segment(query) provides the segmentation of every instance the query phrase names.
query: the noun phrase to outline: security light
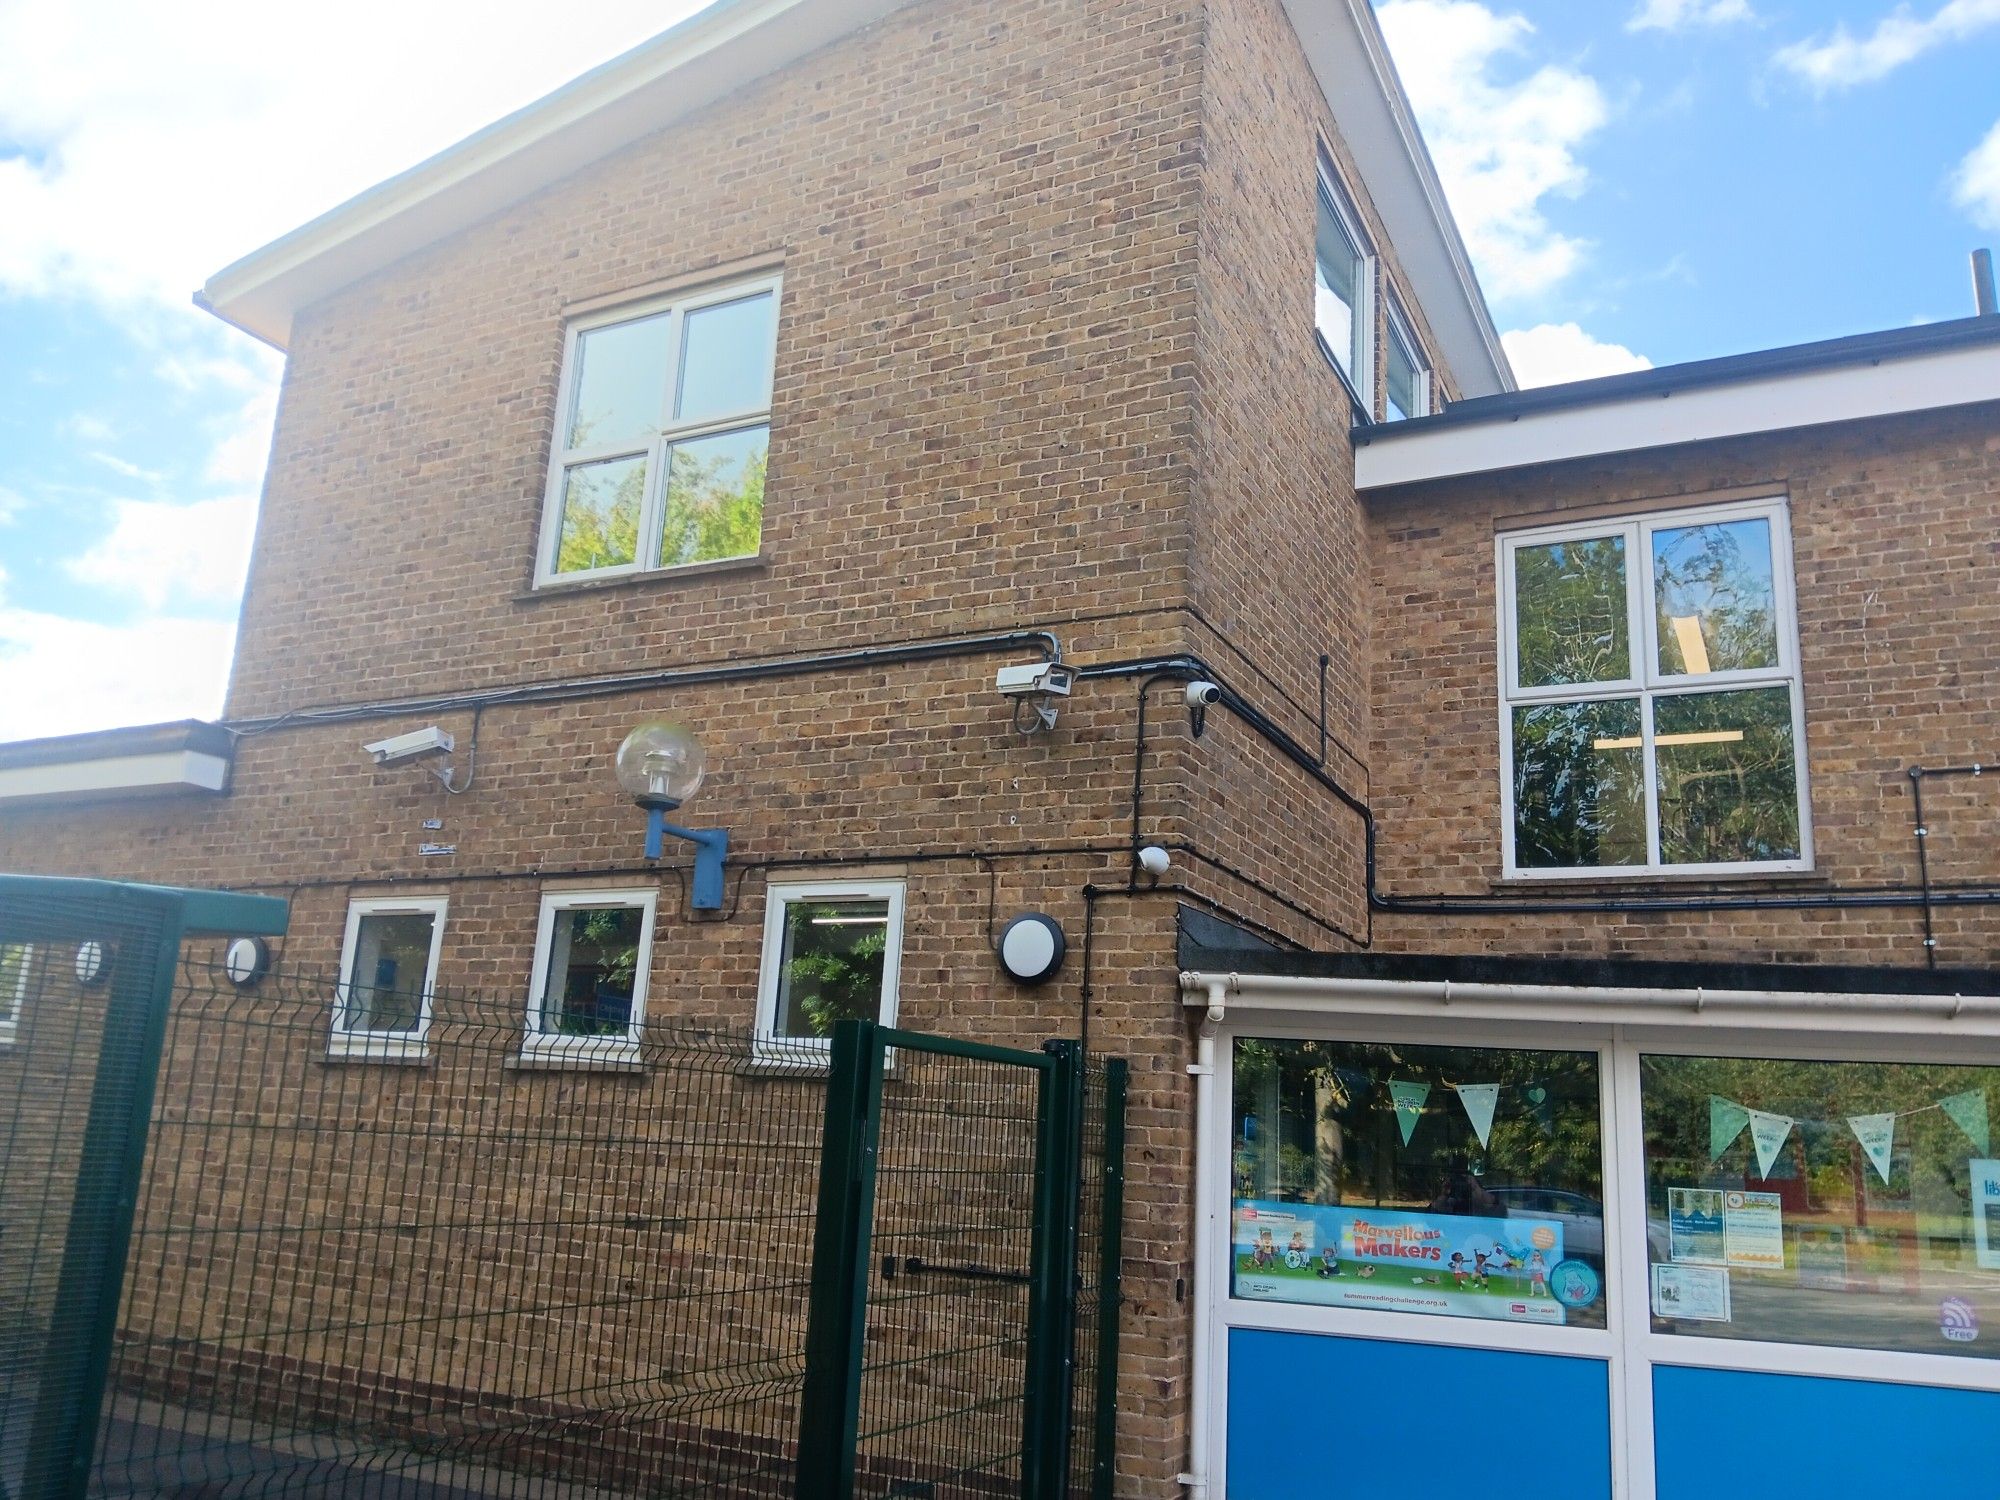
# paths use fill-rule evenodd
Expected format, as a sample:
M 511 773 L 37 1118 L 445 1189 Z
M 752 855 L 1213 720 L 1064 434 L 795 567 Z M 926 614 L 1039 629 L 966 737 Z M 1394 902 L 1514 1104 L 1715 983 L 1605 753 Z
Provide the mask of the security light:
M 722 906 L 728 835 L 725 829 L 690 829 L 666 822 L 666 814 L 678 808 L 698 791 L 706 770 L 706 753 L 691 731 L 677 722 L 659 720 L 642 723 L 623 740 L 615 756 L 615 771 L 620 785 L 648 815 L 646 859 L 660 860 L 666 834 L 694 844 L 696 855 L 689 904 L 695 910 L 719 910 Z

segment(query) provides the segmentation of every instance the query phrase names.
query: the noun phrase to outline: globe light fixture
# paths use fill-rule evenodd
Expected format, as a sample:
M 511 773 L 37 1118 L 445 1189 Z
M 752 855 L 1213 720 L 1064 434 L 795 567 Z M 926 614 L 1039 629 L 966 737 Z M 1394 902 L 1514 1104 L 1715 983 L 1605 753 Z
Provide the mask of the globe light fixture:
M 689 903 L 694 910 L 718 910 L 722 907 L 728 835 L 724 829 L 692 830 L 667 822 L 665 817 L 695 795 L 706 773 L 706 753 L 691 731 L 675 721 L 657 720 L 639 724 L 622 742 L 615 757 L 615 771 L 620 785 L 648 815 L 646 859 L 661 859 L 666 834 L 695 845 L 696 857 Z

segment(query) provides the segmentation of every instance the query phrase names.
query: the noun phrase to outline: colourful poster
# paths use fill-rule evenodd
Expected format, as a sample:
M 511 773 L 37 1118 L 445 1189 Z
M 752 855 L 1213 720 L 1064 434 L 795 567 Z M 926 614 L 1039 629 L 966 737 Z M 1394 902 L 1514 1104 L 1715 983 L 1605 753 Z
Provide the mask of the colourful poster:
M 1652 1266 L 1652 1310 L 1657 1317 L 1691 1321 L 1731 1321 L 1729 1273 L 1725 1268 L 1657 1263 Z
M 1726 1261 L 1729 1266 L 1750 1269 L 1782 1270 L 1785 1265 L 1781 1199 L 1778 1194 L 1768 1192 L 1728 1191 L 1723 1194 L 1724 1206 Z
M 1968 1163 L 1976 1261 L 1981 1269 L 2000 1270 L 2000 1160 L 1972 1159 Z
M 1724 1202 L 1721 1190 L 1693 1188 L 1671 1188 L 1669 1192 L 1669 1257 L 1675 1263 L 1721 1265 L 1726 1264 Z
M 1550 1271 L 1564 1258 L 1562 1225 L 1553 1221 L 1237 1200 L 1233 1236 L 1234 1295 L 1242 1298 L 1556 1324 L 1565 1322 L 1564 1307 L 1549 1288 Z

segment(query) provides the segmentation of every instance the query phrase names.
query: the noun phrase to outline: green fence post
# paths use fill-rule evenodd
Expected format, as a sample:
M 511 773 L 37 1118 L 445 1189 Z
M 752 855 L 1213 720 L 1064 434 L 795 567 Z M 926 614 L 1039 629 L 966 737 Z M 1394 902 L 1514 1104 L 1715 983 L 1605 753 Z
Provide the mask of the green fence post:
M 815 1231 L 795 1495 L 801 1500 L 853 1500 L 870 1266 L 870 1250 L 884 1063 L 881 1028 L 871 1021 L 841 1020 L 833 1031 Z
M 1103 1136 L 1099 1144 L 1103 1155 L 1097 1346 L 1091 1500 L 1112 1500 L 1115 1474 L 1119 1328 L 1122 1296 L 1122 1210 L 1125 1176 L 1125 1127 L 1129 1066 L 1123 1059 L 1112 1059 L 1105 1064 Z
M 99 1414 L 108 1377 L 132 1226 L 142 1181 L 147 1136 L 182 937 L 179 910 L 170 907 L 147 912 L 158 920 L 149 930 L 128 916 L 104 925 L 130 931 L 113 971 L 52 1313 L 53 1332 L 43 1358 L 20 1500 L 80 1500 L 88 1492 Z M 133 940 L 143 931 L 152 944 L 149 953 Z M 141 952 L 149 962 L 131 962 Z
M 1067 1486 L 1074 1329 L 1083 1073 L 1080 1043 L 1055 1040 L 1044 1047 L 1051 1065 L 1042 1073 L 1038 1103 L 1036 1169 L 1022 1464 L 1022 1500 L 1060 1500 Z

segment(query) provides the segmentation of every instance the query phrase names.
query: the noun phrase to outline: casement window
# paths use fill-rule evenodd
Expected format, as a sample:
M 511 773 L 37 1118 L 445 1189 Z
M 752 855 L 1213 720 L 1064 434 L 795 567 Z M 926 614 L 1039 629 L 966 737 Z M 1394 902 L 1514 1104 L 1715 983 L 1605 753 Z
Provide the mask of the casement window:
M 657 895 L 654 889 L 546 893 L 542 900 L 523 1056 L 638 1062 Z
M 757 1024 L 758 1050 L 769 1055 L 795 1057 L 826 1046 L 835 1021 L 852 1018 L 893 1023 L 896 1014 L 904 893 L 901 881 L 846 881 L 814 884 L 773 884 L 768 893 Z
M 1318 175 L 1315 250 L 1315 329 L 1323 351 L 1339 371 L 1354 398 L 1357 414 L 1364 418 L 1373 414 L 1373 401 L 1365 394 L 1373 389 L 1374 272 L 1374 256 L 1350 199 L 1323 158 Z
M 14 1044 L 25 1008 L 32 954 L 30 944 L 0 944 L 0 1046 Z
M 1394 421 L 1426 415 L 1431 411 L 1432 372 L 1424 360 L 1421 348 L 1393 295 L 1388 304 L 1385 383 L 1386 387 L 1385 420 Z
M 349 905 L 329 1051 L 338 1056 L 407 1059 L 424 1055 L 447 909 L 444 898 L 358 899 Z
M 1499 537 L 1503 793 L 1507 876 L 1557 876 L 1665 871 L 1716 874 L 1805 870 L 1811 862 L 1790 545 L 1785 504 L 1774 500 L 1536 529 Z
M 569 326 L 537 571 L 538 584 L 623 575 L 757 555 L 760 544 L 780 282 L 770 275 L 578 319 Z

